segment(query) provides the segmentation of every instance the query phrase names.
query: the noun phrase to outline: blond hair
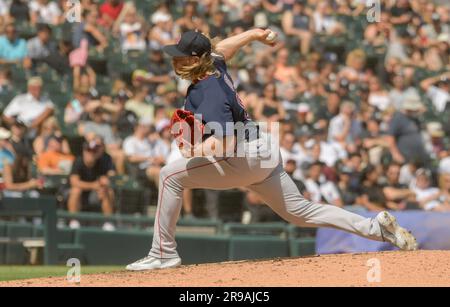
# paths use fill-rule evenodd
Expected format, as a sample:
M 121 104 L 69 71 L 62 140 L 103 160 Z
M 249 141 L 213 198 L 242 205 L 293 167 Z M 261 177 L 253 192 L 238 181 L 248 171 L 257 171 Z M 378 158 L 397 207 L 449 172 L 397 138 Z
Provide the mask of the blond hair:
M 352 51 L 347 55 L 346 64 L 348 66 L 353 67 L 355 61 L 360 61 L 364 64 L 366 61 L 366 56 L 365 52 L 361 49 L 356 49 Z
M 217 77 L 221 76 L 219 72 L 214 64 L 214 59 L 212 55 L 214 52 L 217 41 L 216 39 L 212 40 L 210 38 L 208 35 L 204 34 L 211 41 L 212 49 L 212 53 L 206 53 L 199 57 L 199 61 L 191 65 L 184 66 L 179 69 L 175 72 L 183 79 L 194 81 L 200 80 L 204 78 L 213 75 Z

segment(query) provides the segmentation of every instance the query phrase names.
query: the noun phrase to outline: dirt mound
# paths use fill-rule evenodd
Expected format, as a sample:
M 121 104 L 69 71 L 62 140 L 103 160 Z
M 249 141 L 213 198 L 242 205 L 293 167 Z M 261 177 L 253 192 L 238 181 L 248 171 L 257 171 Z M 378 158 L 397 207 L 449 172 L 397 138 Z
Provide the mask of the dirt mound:
M 192 286 L 196 287 L 205 286 L 450 286 L 450 251 L 419 251 L 417 252 L 389 252 L 358 254 L 329 255 L 300 258 L 278 259 L 259 261 L 247 261 L 185 266 L 175 269 L 135 273 L 131 272 L 121 272 L 83 276 L 80 285 L 69 284 L 64 278 L 50 278 L 0 283 L 0 286 Z

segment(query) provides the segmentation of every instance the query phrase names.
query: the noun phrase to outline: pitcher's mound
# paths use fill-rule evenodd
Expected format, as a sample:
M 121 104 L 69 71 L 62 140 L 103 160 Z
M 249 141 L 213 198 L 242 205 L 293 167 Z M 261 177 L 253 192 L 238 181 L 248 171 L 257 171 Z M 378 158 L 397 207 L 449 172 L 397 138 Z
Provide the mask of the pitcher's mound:
M 416 252 L 389 252 L 358 254 L 327 255 L 299 258 L 233 262 L 185 266 L 179 268 L 166 270 L 134 273 L 130 272 L 119 272 L 97 275 L 84 275 L 79 285 L 69 284 L 65 278 L 53 278 L 11 282 L 0 284 L 0 286 L 200 286 L 295 286 L 450 286 L 450 251 L 418 251 Z

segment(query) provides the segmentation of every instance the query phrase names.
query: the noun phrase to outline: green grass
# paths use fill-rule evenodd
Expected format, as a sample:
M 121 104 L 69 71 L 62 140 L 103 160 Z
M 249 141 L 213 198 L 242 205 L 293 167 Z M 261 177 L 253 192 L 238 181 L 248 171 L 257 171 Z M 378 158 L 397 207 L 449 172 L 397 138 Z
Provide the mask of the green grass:
M 0 266 L 0 281 L 5 281 L 18 280 L 38 278 L 55 277 L 62 277 L 66 276 L 68 271 L 71 267 L 57 266 Z M 104 273 L 116 271 L 122 271 L 125 269 L 124 266 L 81 266 L 81 274 L 89 274 Z

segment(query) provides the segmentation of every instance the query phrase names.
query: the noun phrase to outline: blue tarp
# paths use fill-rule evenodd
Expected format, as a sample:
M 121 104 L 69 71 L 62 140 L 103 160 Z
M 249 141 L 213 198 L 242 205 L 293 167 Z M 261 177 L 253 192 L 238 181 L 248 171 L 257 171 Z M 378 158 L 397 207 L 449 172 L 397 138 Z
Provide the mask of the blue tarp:
M 406 211 L 402 212 L 391 212 L 397 219 L 400 225 L 411 231 L 417 239 L 420 249 L 431 250 L 450 250 L 450 213 L 442 213 L 418 211 Z M 347 253 L 370 252 L 396 250 L 391 244 L 382 242 L 373 241 L 351 234 L 339 230 L 324 228 L 318 229 L 316 244 L 316 254 Z M 375 217 L 376 213 L 364 212 L 357 213 L 366 217 Z

